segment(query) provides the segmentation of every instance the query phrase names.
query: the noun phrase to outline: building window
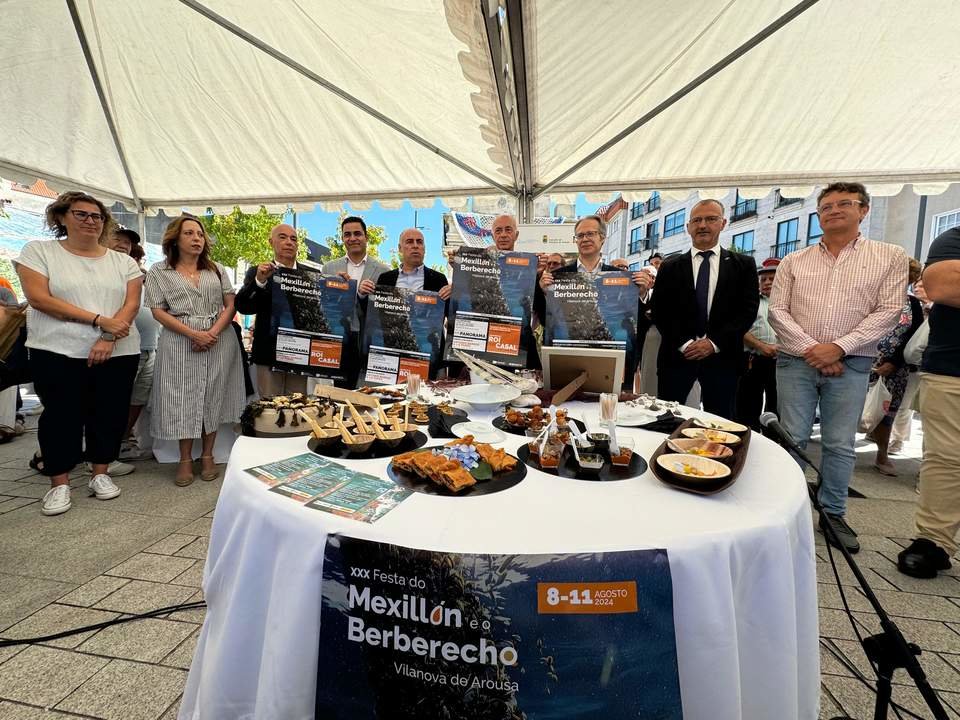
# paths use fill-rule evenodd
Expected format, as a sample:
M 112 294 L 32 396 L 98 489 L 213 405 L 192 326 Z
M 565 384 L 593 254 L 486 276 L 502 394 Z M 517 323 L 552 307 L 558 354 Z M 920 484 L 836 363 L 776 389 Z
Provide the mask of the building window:
M 776 192 L 775 207 L 777 208 L 795 203 L 799 203 L 803 202 L 803 198 L 787 197 L 782 195 L 780 189 L 777 189 Z
M 685 220 L 685 209 L 681 209 L 666 216 L 664 222 L 664 228 L 663 237 L 665 238 L 683 232 Z
M 750 230 L 742 233 L 736 234 L 732 237 L 732 247 L 741 253 L 750 254 L 752 255 L 754 251 L 754 231 Z
M 644 203 L 640 202 L 633 202 L 630 207 L 630 219 L 633 220 L 643 216 L 644 212 Z
M 644 249 L 651 250 L 658 248 L 659 234 L 659 219 L 646 224 L 646 234 L 644 242 Z
M 646 212 L 652 212 L 659 209 L 661 205 L 660 200 L 660 192 L 654 191 L 651 196 L 645 204 Z
M 736 197 L 736 202 L 731 209 L 731 215 L 730 220 L 733 222 L 757 215 L 757 200 L 746 200 L 742 199 L 737 190 Z
M 641 269 L 640 262 L 634 262 L 629 264 L 629 270 L 633 272 L 637 272 Z
M 932 234 L 931 241 L 947 230 L 955 227 L 960 226 L 960 209 L 949 212 L 940 214 L 934 216 L 932 224 Z
M 774 257 L 781 258 L 797 249 L 798 222 L 798 218 L 794 218 L 789 220 L 778 223 L 777 230 L 777 243 L 774 248 Z
M 822 227 L 821 229 L 818 213 L 810 213 L 808 220 L 807 241 L 807 246 L 818 243 L 823 234 Z
M 629 254 L 634 254 L 640 252 L 642 241 L 641 233 L 642 227 L 636 227 L 631 230 L 630 239 Z

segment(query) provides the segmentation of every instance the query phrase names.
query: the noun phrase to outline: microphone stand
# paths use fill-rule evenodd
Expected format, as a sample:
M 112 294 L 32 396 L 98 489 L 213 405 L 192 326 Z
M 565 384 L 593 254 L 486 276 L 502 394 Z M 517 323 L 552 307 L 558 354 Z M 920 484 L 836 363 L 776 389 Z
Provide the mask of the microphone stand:
M 819 515 L 820 523 L 824 533 L 842 555 L 879 619 L 882 632 L 862 639 L 862 645 L 867 656 L 877 667 L 877 695 L 874 713 L 874 720 L 887 720 L 892 694 L 892 679 L 895 669 L 902 668 L 907 671 L 936 720 L 948 720 L 948 715 L 935 692 L 930 685 L 924 671 L 916 658 L 922 651 L 916 644 L 907 642 L 899 628 L 886 612 L 850 553 L 838 538 L 817 497 L 817 493 L 822 482 L 822 476 L 819 466 L 811 461 L 799 446 L 788 436 L 780 438 L 787 447 L 813 468 L 818 478 L 817 485 L 806 483 L 811 502 Z

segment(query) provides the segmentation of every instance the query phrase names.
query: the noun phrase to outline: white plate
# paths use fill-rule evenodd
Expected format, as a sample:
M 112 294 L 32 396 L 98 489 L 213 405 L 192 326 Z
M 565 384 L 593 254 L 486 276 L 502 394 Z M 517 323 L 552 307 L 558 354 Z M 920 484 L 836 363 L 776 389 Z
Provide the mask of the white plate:
M 616 425 L 625 426 L 639 426 L 648 424 L 654 422 L 661 413 L 651 412 L 645 409 L 635 408 L 622 408 L 618 408 Z
M 487 423 L 474 421 L 455 424 L 451 430 L 458 438 L 462 438 L 467 435 L 473 435 L 476 441 L 491 444 L 500 442 L 504 440 L 505 436 L 503 432 Z
M 521 393 L 518 388 L 504 385 L 482 384 L 476 384 L 457 387 L 450 391 L 450 396 L 454 399 L 471 405 L 479 409 L 493 409 L 502 404 L 510 402 L 520 397 Z

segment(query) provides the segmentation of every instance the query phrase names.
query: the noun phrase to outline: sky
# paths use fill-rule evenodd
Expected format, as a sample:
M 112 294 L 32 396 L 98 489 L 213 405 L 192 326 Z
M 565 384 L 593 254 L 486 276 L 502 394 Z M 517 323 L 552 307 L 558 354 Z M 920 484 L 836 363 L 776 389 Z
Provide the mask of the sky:
M 399 210 L 383 210 L 377 202 L 370 210 L 356 213 L 350 210 L 349 203 L 345 203 L 348 214 L 356 214 L 363 218 L 368 226 L 383 226 L 386 231 L 386 240 L 380 249 L 381 258 L 386 260 L 397 246 L 397 239 L 402 231 L 415 225 L 423 232 L 427 249 L 425 264 L 431 266 L 445 263 L 442 254 L 443 224 L 442 215 L 449 210 L 436 198 L 433 207 L 415 210 L 406 200 Z M 324 212 L 318 205 L 314 211 L 296 214 L 296 226 L 305 228 L 310 239 L 323 243 L 328 236 L 339 234 L 339 212 Z M 575 207 L 577 216 L 593 213 L 602 203 L 588 203 L 583 193 L 579 193 Z M 293 222 L 289 213 L 286 221 Z

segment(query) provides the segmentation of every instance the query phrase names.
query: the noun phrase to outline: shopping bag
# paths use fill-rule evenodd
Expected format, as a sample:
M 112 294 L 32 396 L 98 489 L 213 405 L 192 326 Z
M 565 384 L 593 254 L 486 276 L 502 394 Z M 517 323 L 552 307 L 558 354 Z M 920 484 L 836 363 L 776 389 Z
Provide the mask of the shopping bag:
M 875 429 L 887 412 L 892 397 L 881 377 L 868 388 L 868 390 L 858 428 L 858 432 L 868 433 Z

